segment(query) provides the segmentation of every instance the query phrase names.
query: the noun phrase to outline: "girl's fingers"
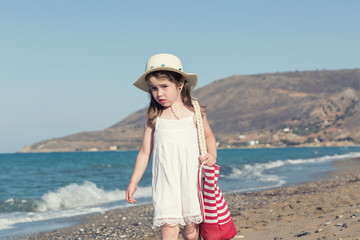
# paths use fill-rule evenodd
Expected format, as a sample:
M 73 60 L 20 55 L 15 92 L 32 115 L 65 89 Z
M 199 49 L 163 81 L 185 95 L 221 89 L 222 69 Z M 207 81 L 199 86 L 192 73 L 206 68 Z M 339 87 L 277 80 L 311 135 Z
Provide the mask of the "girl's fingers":
M 205 161 L 206 161 L 205 165 L 210 167 L 216 163 L 216 159 L 214 159 L 214 157 L 210 154 L 206 154 L 204 157 L 200 156 L 199 157 L 200 162 L 203 163 Z
M 130 203 L 132 203 L 136 202 L 135 198 L 134 200 L 131 194 L 129 197 L 128 195 L 126 200 Z
M 213 159 L 215 158 L 210 154 L 207 154 L 206 157 L 207 161 L 206 159 L 207 163 L 206 161 L 205 165 L 212 167 L 211 166 L 215 164 L 216 160 L 217 159 Z
M 205 165 L 210 167 L 214 165 L 214 162 L 213 161 L 209 161 L 205 163 Z
M 130 202 L 128 203 L 133 203 L 137 201 L 133 198 L 134 190 L 133 192 L 130 188 L 130 190 L 127 190 L 126 195 L 126 201 Z

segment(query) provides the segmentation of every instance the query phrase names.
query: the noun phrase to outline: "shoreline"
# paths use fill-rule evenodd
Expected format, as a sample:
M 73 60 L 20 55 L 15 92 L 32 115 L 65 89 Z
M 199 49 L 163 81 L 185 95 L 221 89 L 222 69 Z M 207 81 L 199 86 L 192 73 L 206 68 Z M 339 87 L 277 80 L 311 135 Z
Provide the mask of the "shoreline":
M 216 149 L 220 150 L 235 149 L 260 149 L 283 148 L 310 148 L 333 147 L 360 147 L 360 143 L 355 142 L 337 141 L 331 141 L 333 142 L 327 141 L 329 142 L 309 143 L 305 143 L 293 145 L 281 145 L 268 143 L 266 144 L 260 144 L 241 146 L 237 146 L 223 147 L 220 146 Z M 67 151 L 69 150 L 59 151 L 61 150 L 55 151 L 50 150 L 42 151 L 21 151 L 21 149 L 15 152 L 5 153 L 0 153 L 1 154 L 16 154 L 39 153 L 80 153 L 85 152 L 83 153 L 92 152 L 119 152 L 134 151 L 138 151 L 139 147 L 136 147 L 127 149 L 111 150 L 100 149 L 96 150 L 81 150 Z
M 229 193 L 224 195 L 238 232 L 237 238 L 248 239 L 292 239 L 297 235 L 303 239 L 360 239 L 360 158 L 336 160 L 333 165 L 337 168 L 318 180 L 263 191 L 239 193 Z M 146 204 L 115 209 L 105 212 L 72 218 L 82 223 L 69 228 L 64 228 L 47 232 L 33 234 L 19 239 L 86 239 L 160 239 L 160 228 L 152 230 L 152 204 Z

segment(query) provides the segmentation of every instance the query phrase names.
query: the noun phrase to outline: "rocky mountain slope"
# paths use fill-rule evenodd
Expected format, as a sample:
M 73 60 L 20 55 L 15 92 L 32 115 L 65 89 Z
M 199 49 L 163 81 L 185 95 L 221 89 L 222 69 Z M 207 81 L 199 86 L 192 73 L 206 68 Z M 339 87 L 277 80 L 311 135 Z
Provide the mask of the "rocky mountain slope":
M 207 105 L 208 117 L 220 147 L 254 147 L 325 145 L 347 145 L 356 144 L 360 142 L 360 75 L 360 69 L 353 69 L 349 70 L 292 72 L 243 76 L 237 75 L 216 81 L 193 92 L 202 105 Z M 141 143 L 141 138 L 143 130 L 145 109 L 141 109 L 112 126 L 100 131 L 78 133 L 69 136 L 42 141 L 23 148 L 19 152 L 89 151 L 124 150 L 138 149 Z

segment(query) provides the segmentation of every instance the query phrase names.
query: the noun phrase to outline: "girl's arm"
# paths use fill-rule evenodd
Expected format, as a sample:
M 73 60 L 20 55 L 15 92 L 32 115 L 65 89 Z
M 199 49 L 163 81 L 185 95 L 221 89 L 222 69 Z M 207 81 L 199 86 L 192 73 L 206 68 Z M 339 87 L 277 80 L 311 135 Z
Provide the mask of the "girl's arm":
M 149 161 L 151 155 L 152 149 L 153 139 L 153 135 L 154 129 L 146 125 L 145 127 L 142 145 L 137 156 L 135 165 L 133 173 L 129 184 L 126 193 L 126 200 L 131 203 L 137 202 L 136 201 L 133 197 L 133 195 L 137 189 L 137 185 L 142 177 L 145 171 Z
M 207 119 L 206 114 L 204 114 L 203 117 L 203 124 L 205 137 L 207 150 L 208 153 L 203 157 L 201 155 L 199 158 L 201 162 L 206 161 L 205 165 L 207 166 L 211 166 L 216 163 L 217 153 L 216 144 L 216 140 L 214 135 L 211 129 Z

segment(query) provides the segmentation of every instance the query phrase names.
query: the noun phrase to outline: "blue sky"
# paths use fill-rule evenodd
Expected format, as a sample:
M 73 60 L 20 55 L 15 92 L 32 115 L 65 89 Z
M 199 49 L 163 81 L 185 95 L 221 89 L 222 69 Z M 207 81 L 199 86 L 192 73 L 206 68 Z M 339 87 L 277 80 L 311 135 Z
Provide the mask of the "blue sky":
M 198 73 L 200 86 L 204 86 L 215 80 L 238 74 L 251 74 L 303 70 L 358 68 L 360 61 L 359 33 L 360 15 L 360 1 L 337 1 L 328 0 L 274 1 L 239 0 L 219 1 L 102 1 L 80 0 L 74 1 L 0 0 L 0 153 L 15 152 L 25 145 L 46 139 L 60 137 L 79 132 L 99 130 L 109 127 L 133 112 L 148 105 L 148 96 L 131 84 L 143 73 L 147 59 L 155 53 L 172 53 L 180 57 L 185 71 Z

